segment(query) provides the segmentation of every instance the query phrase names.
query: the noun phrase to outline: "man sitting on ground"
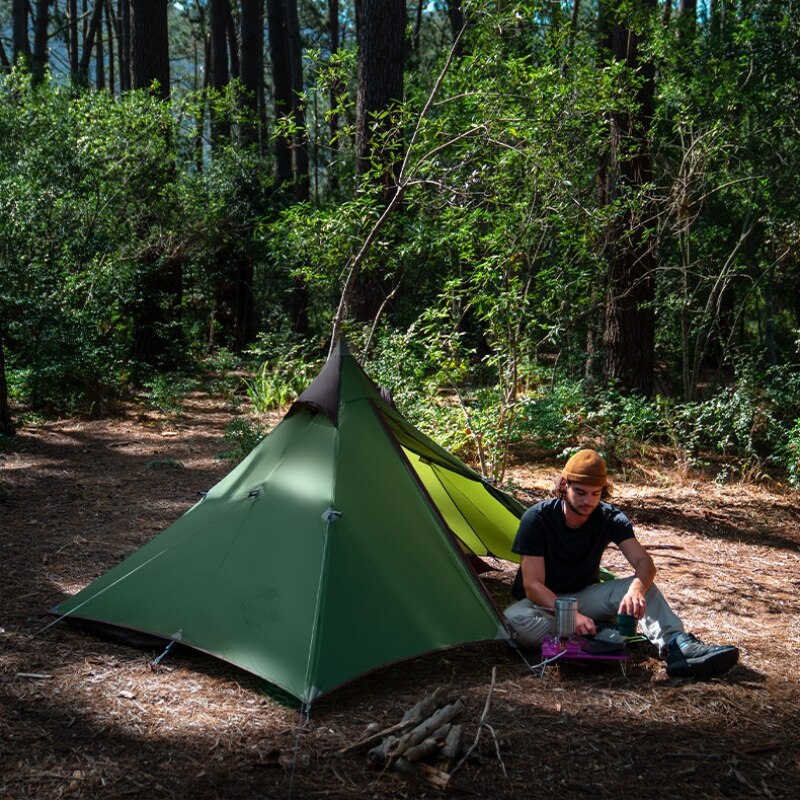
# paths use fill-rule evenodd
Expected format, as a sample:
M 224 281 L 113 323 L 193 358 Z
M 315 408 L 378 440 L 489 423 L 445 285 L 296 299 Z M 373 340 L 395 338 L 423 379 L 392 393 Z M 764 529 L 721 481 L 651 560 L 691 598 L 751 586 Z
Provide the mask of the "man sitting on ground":
M 555 634 L 554 604 L 558 596 L 577 597 L 576 634 L 595 635 L 597 622 L 613 622 L 617 614 L 628 614 L 639 620 L 641 631 L 665 659 L 667 674 L 672 677 L 712 677 L 728 670 L 737 662 L 739 653 L 737 647 L 706 644 L 684 630 L 683 624 L 654 583 L 656 569 L 653 560 L 635 537 L 632 525 L 623 512 L 607 502 L 611 495 L 605 461 L 594 450 L 581 450 L 570 458 L 556 484 L 556 498 L 540 502 L 528 509 L 522 517 L 512 550 L 523 557 L 511 591 L 516 601 L 505 610 L 505 615 L 518 633 L 517 642 L 524 646 L 539 645 L 544 637 Z M 634 570 L 633 577 L 600 582 L 599 572 L 602 554 L 611 541 L 617 545 Z

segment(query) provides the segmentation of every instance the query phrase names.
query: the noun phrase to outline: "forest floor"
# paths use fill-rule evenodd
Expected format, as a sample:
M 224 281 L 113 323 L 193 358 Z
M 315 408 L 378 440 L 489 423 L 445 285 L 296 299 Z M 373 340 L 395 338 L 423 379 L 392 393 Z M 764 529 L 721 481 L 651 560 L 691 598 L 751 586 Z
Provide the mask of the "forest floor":
M 653 462 L 629 464 L 618 481 L 616 501 L 628 514 L 659 567 L 659 585 L 692 631 L 709 642 L 738 644 L 741 662 L 724 677 L 704 682 L 668 679 L 650 644 L 632 646 L 625 670 L 612 663 L 556 663 L 540 671 L 537 651 L 521 654 L 498 642 L 475 644 L 410 660 L 363 677 L 319 699 L 307 719 L 254 677 L 210 657 L 185 651 L 168 656 L 154 672 L 147 664 L 157 653 L 140 651 L 80 633 L 63 623 L 42 631 L 48 620 L 38 616 L 97 577 L 168 525 L 232 467 L 220 458 L 223 431 L 234 411 L 201 395 L 189 397 L 181 414 L 168 418 L 140 409 L 101 422 L 73 419 L 26 425 L 0 457 L 0 800 L 31 798 L 557 798 L 795 798 L 800 781 L 800 511 L 797 493 L 775 484 L 718 485 Z M 423 778 L 369 767 L 364 749 L 339 753 L 371 730 L 390 728 L 416 702 L 439 686 L 463 701 L 465 741 L 479 744 L 442 790 Z M 515 463 L 510 474 L 526 504 L 545 496 L 558 464 L 529 456 Z M 483 578 L 500 604 L 506 604 L 513 565 L 499 563 Z M 605 564 L 613 571 L 626 572 L 620 553 L 611 548 Z

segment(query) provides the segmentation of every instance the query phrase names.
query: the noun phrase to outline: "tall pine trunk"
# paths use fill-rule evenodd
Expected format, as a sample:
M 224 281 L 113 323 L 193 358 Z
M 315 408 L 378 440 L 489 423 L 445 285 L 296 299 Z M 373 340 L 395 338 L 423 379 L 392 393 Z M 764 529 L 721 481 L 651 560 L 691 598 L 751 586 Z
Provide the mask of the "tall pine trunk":
M 31 71 L 34 83 L 42 83 L 48 62 L 48 33 L 50 0 L 37 0 L 35 4 L 34 31 L 34 46 L 32 56 Z
M 0 434 L 7 436 L 13 436 L 15 433 L 15 427 L 12 419 L 8 402 L 8 395 L 4 346 L 4 334 L 2 317 L 0 317 Z
M 22 59 L 29 65 L 31 55 L 28 31 L 28 14 L 29 4 L 28 0 L 13 0 L 12 5 L 12 59 L 15 64 Z
M 263 37 L 262 0 L 242 0 L 241 4 L 240 43 L 240 78 L 242 86 L 240 101 L 245 111 L 245 118 L 239 127 L 240 142 L 244 147 L 256 144 L 259 140 L 258 100 L 263 78 L 261 72 L 261 56 Z
M 228 51 L 228 19 L 230 15 L 230 9 L 228 0 L 210 0 L 209 12 L 210 63 L 209 68 L 211 88 L 221 94 L 228 86 L 230 82 L 230 77 Z M 226 116 L 220 116 L 219 112 L 212 109 L 211 116 L 211 133 L 212 149 L 230 142 L 231 129 L 229 121 Z
M 606 0 L 600 7 L 601 46 L 610 60 L 621 61 L 644 78 L 636 95 L 633 109 L 613 111 L 610 115 L 609 147 L 598 173 L 599 199 L 602 205 L 616 208 L 607 233 L 605 247 L 608 269 L 603 342 L 604 355 L 603 375 L 605 382 L 617 384 L 624 390 L 650 395 L 653 390 L 655 354 L 655 219 L 647 187 L 653 178 L 653 162 L 649 144 L 649 133 L 653 110 L 654 72 L 652 63 L 642 63 L 639 51 L 640 35 L 630 22 L 623 0 Z M 655 9 L 655 0 L 644 0 L 645 7 Z
M 134 312 L 134 330 L 133 357 L 147 364 L 169 368 L 175 367 L 180 343 L 176 335 L 179 325 L 182 297 L 182 264 L 179 256 L 165 256 L 156 240 L 151 242 L 141 257 L 138 267 L 138 298 Z M 150 89 L 159 99 L 169 99 L 170 83 L 167 15 L 167 0 L 131 0 L 131 81 L 133 89 Z M 140 225 L 143 241 L 151 239 L 160 222 L 156 214 L 143 215 Z M 164 135 L 170 137 L 168 130 Z
M 278 186 L 292 184 L 292 199 L 300 201 L 308 199 L 309 179 L 307 144 L 304 114 L 300 97 L 303 90 L 302 57 L 296 0 L 267 0 L 268 29 L 273 81 L 274 110 L 276 119 L 291 117 L 295 133 L 291 136 L 279 136 L 275 138 L 276 182 Z M 298 277 L 293 282 L 291 301 L 291 313 L 295 332 L 304 333 L 308 331 L 308 291 L 302 279 Z
M 170 80 L 167 11 L 167 0 L 131 0 L 131 83 L 133 89 L 151 88 L 155 80 L 159 84 L 155 95 L 166 100 L 170 94 Z
M 358 53 L 356 117 L 356 179 L 362 186 L 368 173 L 375 183 L 380 203 L 387 207 L 395 193 L 403 156 L 403 134 L 393 109 L 403 103 L 406 7 L 404 0 L 359 0 L 356 5 Z M 361 269 L 353 284 L 350 299 L 350 314 L 359 321 L 373 321 L 384 306 L 388 293 L 379 275 Z

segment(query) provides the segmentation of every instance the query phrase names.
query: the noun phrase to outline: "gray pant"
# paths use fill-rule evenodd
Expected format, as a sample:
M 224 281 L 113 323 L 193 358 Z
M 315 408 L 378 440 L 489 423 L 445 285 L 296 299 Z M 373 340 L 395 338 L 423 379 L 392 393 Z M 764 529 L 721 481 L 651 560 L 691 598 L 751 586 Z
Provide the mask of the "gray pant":
M 662 652 L 666 649 L 666 643 L 684 630 L 682 622 L 672 610 L 667 601 L 654 584 L 645 594 L 646 608 L 644 616 L 639 622 L 639 628 L 643 635 Z M 516 642 L 523 646 L 539 645 L 544 637 L 555 633 L 554 615 L 551 610 L 538 606 L 526 598 L 513 603 L 505 609 L 504 614 L 517 633 Z M 611 621 L 615 618 L 621 601 L 633 579 L 629 577 L 591 585 L 580 591 L 570 595 L 577 598 L 579 612 L 595 621 Z

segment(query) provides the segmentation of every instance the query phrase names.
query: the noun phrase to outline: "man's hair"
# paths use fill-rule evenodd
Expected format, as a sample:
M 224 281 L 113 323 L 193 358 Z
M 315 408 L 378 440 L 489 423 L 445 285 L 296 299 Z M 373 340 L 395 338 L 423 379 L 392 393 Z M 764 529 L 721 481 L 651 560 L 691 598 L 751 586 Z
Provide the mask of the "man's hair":
M 563 500 L 566 498 L 566 491 L 565 487 L 571 483 L 577 483 L 573 481 L 568 481 L 561 475 L 554 476 L 553 485 L 553 496 L 558 499 Z M 609 501 L 613 495 L 613 487 L 608 483 L 602 487 L 601 500 L 604 501 Z

